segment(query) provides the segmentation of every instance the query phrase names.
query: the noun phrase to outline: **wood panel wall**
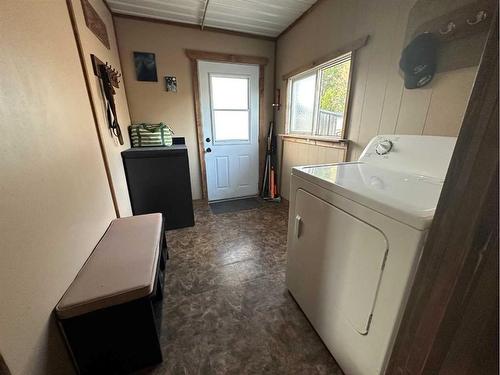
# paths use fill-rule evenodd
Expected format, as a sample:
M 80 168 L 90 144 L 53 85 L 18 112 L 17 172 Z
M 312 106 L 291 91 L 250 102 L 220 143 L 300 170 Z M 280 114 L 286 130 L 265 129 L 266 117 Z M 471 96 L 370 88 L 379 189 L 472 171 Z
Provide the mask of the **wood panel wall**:
M 413 90 L 406 90 L 398 65 L 401 52 L 404 47 L 409 14 L 416 0 L 381 0 L 377 1 L 365 0 L 337 0 L 322 2 L 291 30 L 277 41 L 277 54 L 276 83 L 282 94 L 282 104 L 286 103 L 286 82 L 281 79 L 281 75 L 328 53 L 366 34 L 371 35 L 368 44 L 357 51 L 354 65 L 350 111 L 346 137 L 350 141 L 347 160 L 357 160 L 370 139 L 379 134 L 413 134 L 457 136 L 460 128 L 477 70 L 476 66 L 437 74 L 430 84 L 421 89 Z M 278 132 L 284 133 L 286 108 L 277 113 Z M 459 0 L 451 2 L 447 1 L 445 9 L 453 10 L 474 0 Z M 286 167 L 282 170 L 282 191 L 286 193 L 285 180 Z M 283 158 L 284 167 L 290 163 L 284 153 Z
M 281 195 L 288 200 L 289 198 L 290 176 L 292 167 L 304 165 L 309 165 L 331 163 L 346 161 L 346 155 L 347 147 L 335 144 L 317 144 L 300 140 L 288 139 L 284 139 L 282 144 L 283 154 Z

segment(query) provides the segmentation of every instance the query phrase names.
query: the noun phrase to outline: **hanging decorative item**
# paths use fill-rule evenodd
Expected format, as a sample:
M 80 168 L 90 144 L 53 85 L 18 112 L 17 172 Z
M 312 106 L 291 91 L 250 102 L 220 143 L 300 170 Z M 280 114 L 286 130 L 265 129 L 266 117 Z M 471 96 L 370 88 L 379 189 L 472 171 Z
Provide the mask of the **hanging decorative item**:
M 138 81 L 145 81 L 156 82 L 158 81 L 157 76 L 155 57 L 155 53 L 143 52 L 134 52 L 134 61 L 136 73 L 136 77 Z
M 102 20 L 97 12 L 92 6 L 88 0 L 81 0 L 85 22 L 87 26 L 95 35 L 106 47 L 108 49 L 110 49 L 110 44 L 105 23 Z
M 165 77 L 166 91 L 168 92 L 172 92 L 176 93 L 177 91 L 177 80 L 175 76 L 167 76 Z
M 94 55 L 91 53 L 91 57 L 94 73 L 99 79 L 101 88 L 103 93 L 103 98 L 105 102 L 107 123 L 110 129 L 111 134 L 116 137 L 122 146 L 124 143 L 123 138 L 117 117 L 114 99 L 115 92 L 114 88 L 119 88 L 119 86 L 121 74 L 108 63 L 104 63 Z

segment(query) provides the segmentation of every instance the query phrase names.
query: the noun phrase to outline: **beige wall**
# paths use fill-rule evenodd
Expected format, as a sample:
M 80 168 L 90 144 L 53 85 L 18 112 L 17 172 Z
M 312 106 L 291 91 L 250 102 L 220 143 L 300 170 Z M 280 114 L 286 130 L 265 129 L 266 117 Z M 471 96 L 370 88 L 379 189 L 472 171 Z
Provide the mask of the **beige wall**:
M 0 351 L 12 374 L 72 374 L 73 370 L 59 333 L 51 317 L 52 310 L 114 217 L 114 212 L 75 43 L 65 1 L 5 0 L 0 2 L 0 44 L 2 48 L 0 59 L 0 117 L 1 123 L 0 158 Z
M 120 216 L 128 216 L 132 215 L 124 169 L 120 153 L 131 146 L 126 128 L 130 125 L 130 118 L 125 90 L 123 81 L 119 86 L 114 97 L 117 113 L 118 121 L 123 134 L 124 145 L 120 145 L 116 137 L 111 135 L 106 118 L 106 110 L 99 80 L 94 74 L 90 54 L 95 54 L 102 62 L 108 62 L 117 70 L 121 71 L 120 59 L 114 29 L 112 16 L 102 0 L 90 0 L 91 4 L 105 23 L 111 48 L 107 49 L 86 25 L 80 0 L 72 0 L 74 10 L 85 59 L 86 70 L 89 78 L 93 99 L 97 113 L 101 137 L 104 145 L 115 192 Z
M 430 84 L 421 89 L 413 90 L 405 90 L 399 71 L 398 64 L 401 51 L 403 47 L 409 13 L 416 0 L 324 0 L 289 32 L 278 40 L 277 49 L 277 64 L 276 85 L 282 89 L 282 103 L 286 102 L 285 94 L 286 88 L 282 75 L 333 51 L 365 35 L 371 35 L 368 44 L 356 53 L 352 86 L 352 98 L 346 136 L 350 140 L 348 160 L 356 160 L 370 139 L 377 134 L 420 134 L 457 136 L 477 69 L 473 67 L 437 74 Z M 281 110 L 278 119 L 278 128 L 284 133 L 285 110 Z M 282 174 L 289 174 L 292 163 L 285 159 Z M 283 187 L 283 193 L 286 198 L 287 187 Z M 286 176 L 282 180 L 285 185 L 287 181 Z
M 191 69 L 189 61 L 185 54 L 185 49 L 192 49 L 269 57 L 269 62 L 265 70 L 265 104 L 266 108 L 265 125 L 272 119 L 273 82 L 274 42 L 182 27 L 134 20 L 116 17 L 116 24 L 121 57 L 132 122 L 164 122 L 171 126 L 176 136 L 185 136 L 189 155 L 192 190 L 194 199 L 201 199 L 201 180 L 195 124 Z M 156 54 L 158 82 L 140 82 L 136 80 L 133 61 L 133 51 L 152 52 Z M 165 75 L 177 76 L 178 93 L 165 92 L 164 80 Z

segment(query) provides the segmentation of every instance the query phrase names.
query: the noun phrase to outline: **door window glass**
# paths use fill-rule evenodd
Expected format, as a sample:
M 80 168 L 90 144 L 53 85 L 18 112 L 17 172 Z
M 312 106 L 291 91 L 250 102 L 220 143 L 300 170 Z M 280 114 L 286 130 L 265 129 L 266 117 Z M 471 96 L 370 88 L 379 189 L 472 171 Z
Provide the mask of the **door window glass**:
M 213 133 L 214 141 L 249 141 L 250 137 L 250 123 L 249 118 L 250 114 L 249 105 L 249 78 L 233 77 L 210 76 L 210 80 Z
M 212 76 L 211 79 L 213 107 L 215 109 L 248 109 L 248 79 L 244 78 L 222 77 Z
M 238 141 L 249 140 L 249 116 L 248 111 L 228 111 L 214 110 L 214 139 L 217 141 L 240 140 Z

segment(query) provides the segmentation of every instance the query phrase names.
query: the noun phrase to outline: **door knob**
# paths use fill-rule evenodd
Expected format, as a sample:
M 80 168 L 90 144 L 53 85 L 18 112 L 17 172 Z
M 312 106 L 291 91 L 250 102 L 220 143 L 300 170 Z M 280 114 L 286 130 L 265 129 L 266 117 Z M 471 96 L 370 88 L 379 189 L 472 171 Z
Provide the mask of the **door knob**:
M 211 140 L 208 136 L 206 139 L 206 142 L 210 142 Z
M 206 151 L 208 153 L 210 153 L 212 151 L 211 148 L 207 148 Z

